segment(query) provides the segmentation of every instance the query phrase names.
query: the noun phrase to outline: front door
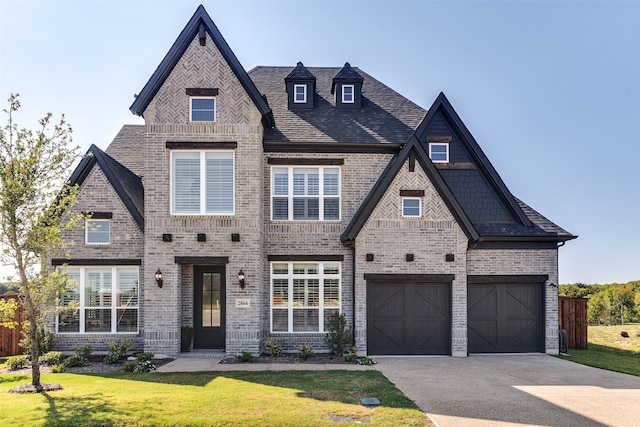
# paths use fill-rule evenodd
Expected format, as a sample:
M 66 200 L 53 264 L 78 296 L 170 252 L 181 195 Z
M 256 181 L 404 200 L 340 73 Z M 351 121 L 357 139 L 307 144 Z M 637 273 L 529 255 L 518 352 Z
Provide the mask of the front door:
M 225 266 L 195 266 L 194 271 L 194 348 L 207 349 L 224 349 L 225 345 Z

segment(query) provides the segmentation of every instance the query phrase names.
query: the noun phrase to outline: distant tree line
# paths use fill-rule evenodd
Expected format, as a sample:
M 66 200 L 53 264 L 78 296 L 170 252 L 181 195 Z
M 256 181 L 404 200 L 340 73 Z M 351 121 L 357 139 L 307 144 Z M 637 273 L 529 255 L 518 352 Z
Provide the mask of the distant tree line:
M 19 288 L 18 286 L 7 283 L 0 283 L 0 295 L 17 293 L 19 292 Z
M 623 325 L 626 323 L 635 323 L 640 322 L 640 281 L 632 281 L 625 284 L 616 283 L 606 284 L 584 284 L 580 283 L 559 285 L 559 295 L 565 296 L 589 298 L 587 308 L 589 325 Z

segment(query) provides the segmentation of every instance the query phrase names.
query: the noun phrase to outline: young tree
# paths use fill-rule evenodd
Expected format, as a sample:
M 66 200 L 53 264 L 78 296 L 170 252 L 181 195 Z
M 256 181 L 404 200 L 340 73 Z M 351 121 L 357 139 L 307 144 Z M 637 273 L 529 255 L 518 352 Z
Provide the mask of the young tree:
M 78 190 L 66 181 L 73 163 L 78 158 L 79 148 L 72 146 L 71 128 L 62 116 L 57 124 L 52 124 L 52 114 L 48 113 L 41 119 L 36 130 L 19 129 L 14 120 L 14 115 L 20 109 L 19 95 L 13 94 L 8 98 L 9 108 L 4 110 L 8 120 L 6 126 L 0 128 L 0 236 L 4 249 L 2 256 L 2 263 L 12 267 L 18 277 L 9 278 L 11 283 L 17 285 L 20 291 L 20 300 L 28 319 L 28 336 L 30 340 L 32 383 L 36 390 L 42 391 L 39 366 L 38 325 L 54 313 L 57 297 L 67 287 L 67 278 L 63 272 L 51 271 L 47 262 L 51 257 L 65 254 L 61 232 L 74 226 L 78 218 L 71 215 L 63 215 L 66 207 L 74 204 Z

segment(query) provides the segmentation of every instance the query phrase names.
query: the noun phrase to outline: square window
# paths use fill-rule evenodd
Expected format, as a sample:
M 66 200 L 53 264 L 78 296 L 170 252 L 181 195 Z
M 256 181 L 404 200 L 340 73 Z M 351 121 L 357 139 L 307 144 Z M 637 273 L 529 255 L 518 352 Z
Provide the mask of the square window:
M 342 88 L 342 103 L 354 103 L 354 85 L 343 85 Z
M 307 101 L 307 86 L 305 85 L 297 84 L 295 85 L 294 86 L 294 103 L 306 103 Z
M 402 217 L 421 217 L 421 198 L 402 198 Z
M 191 113 L 190 111 L 191 122 L 215 122 L 215 98 L 209 97 L 192 97 L 190 104 Z
M 104 245 L 108 245 L 110 242 L 110 220 L 93 220 L 89 219 L 86 222 L 85 230 L 86 228 L 86 244 Z
M 429 143 L 429 155 L 432 162 L 437 163 L 449 163 L 449 143 Z

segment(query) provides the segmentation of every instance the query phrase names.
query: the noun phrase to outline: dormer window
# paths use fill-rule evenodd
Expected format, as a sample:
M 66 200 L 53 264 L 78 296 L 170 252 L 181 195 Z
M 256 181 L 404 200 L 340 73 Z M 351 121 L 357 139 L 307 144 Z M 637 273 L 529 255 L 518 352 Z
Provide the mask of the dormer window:
M 294 103 L 306 103 L 307 101 L 307 85 L 303 84 L 295 84 L 294 87 Z
M 354 103 L 354 85 L 343 85 L 342 88 L 342 103 Z
M 361 95 L 364 78 L 347 62 L 341 70 L 337 73 L 333 79 L 331 91 L 335 98 L 335 107 L 339 109 L 361 109 Z
M 316 79 L 302 63 L 303 62 L 298 62 L 295 68 L 285 78 L 285 88 L 288 95 L 288 108 L 291 110 L 295 110 L 312 109 L 314 106 L 314 98 Z

